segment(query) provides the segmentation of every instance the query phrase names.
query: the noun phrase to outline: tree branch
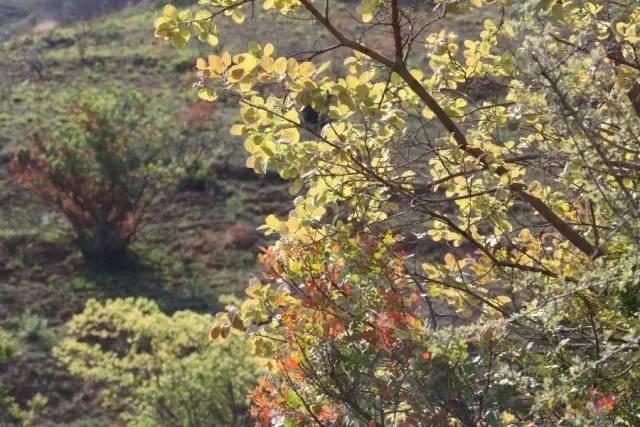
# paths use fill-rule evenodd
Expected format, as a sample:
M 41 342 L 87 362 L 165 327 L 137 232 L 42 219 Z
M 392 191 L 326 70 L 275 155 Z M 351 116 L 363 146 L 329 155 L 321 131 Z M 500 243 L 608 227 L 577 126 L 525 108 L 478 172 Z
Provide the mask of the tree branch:
M 403 44 L 401 30 L 401 26 L 399 10 L 398 0 L 391 0 L 392 18 L 392 25 L 394 34 L 395 52 L 395 60 L 397 64 L 401 64 L 404 60 L 403 51 Z
M 490 163 L 488 154 L 478 147 L 470 147 L 464 133 L 431 95 L 426 90 L 421 83 L 410 72 L 402 61 L 395 61 L 349 38 L 315 7 L 311 0 L 300 0 L 301 4 L 343 45 L 357 51 L 386 66 L 392 71 L 397 73 L 435 115 L 448 132 L 453 135 L 458 147 L 488 167 Z M 580 251 L 590 256 L 595 253 L 595 247 L 577 232 L 541 200 L 528 192 L 525 183 L 513 183 L 508 188 L 526 202 L 538 213 L 543 217 L 564 237 L 577 247 Z M 392 0 L 392 15 L 398 19 L 393 24 L 397 48 L 397 39 L 399 35 L 399 13 L 397 0 Z M 494 173 L 499 176 L 507 175 L 510 171 L 505 167 L 501 165 L 494 168 Z

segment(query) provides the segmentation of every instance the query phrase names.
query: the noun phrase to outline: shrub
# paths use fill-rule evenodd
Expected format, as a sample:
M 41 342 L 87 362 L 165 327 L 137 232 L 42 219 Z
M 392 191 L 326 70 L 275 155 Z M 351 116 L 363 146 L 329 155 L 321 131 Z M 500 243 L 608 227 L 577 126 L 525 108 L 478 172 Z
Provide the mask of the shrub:
M 88 301 L 84 311 L 72 319 L 66 326 L 66 335 L 54 349 L 54 355 L 75 374 L 83 378 L 100 382 L 104 387 L 102 404 L 106 409 L 118 412 L 130 426 L 187 426 L 237 425 L 246 410 L 248 393 L 260 372 L 255 360 L 249 356 L 250 350 L 247 340 L 239 338 L 213 344 L 206 340 L 207 330 L 213 320 L 211 316 L 185 311 L 168 316 L 161 312 L 156 304 L 147 300 L 128 298 L 101 303 L 95 300 Z
M 223 238 L 223 247 L 226 249 L 234 249 L 245 250 L 254 249 L 259 238 L 259 236 L 254 227 L 252 227 L 244 223 L 240 222 L 233 224 L 226 229 Z
M 54 332 L 49 325 L 48 320 L 45 318 L 27 311 L 18 318 L 16 336 L 23 344 L 39 346 L 46 348 L 50 348 L 55 339 L 55 335 Z
M 14 397 L 9 394 L 4 384 L 0 384 L 0 407 L 5 411 L 0 411 L 0 425 L 5 426 L 13 426 L 30 427 L 43 424 L 35 424 L 37 423 L 48 404 L 48 398 L 39 392 L 23 405 L 19 404 Z
M 16 356 L 19 350 L 19 346 L 16 340 L 11 333 L 1 328 L 0 329 L 0 363 L 6 362 L 10 360 L 15 356 Z
M 213 166 L 213 158 L 209 156 L 206 150 L 203 146 L 198 146 L 194 148 L 185 145 L 181 153 L 177 156 L 178 160 L 179 170 L 181 177 L 176 188 L 181 191 L 203 191 L 207 189 L 207 185 L 210 181 L 211 175 L 211 170 Z
M 60 115 L 54 122 L 46 124 L 46 129 L 33 132 L 28 145 L 17 150 L 12 160 L 12 168 L 18 183 L 41 196 L 44 200 L 58 208 L 69 220 L 76 235 L 76 243 L 87 261 L 98 266 L 108 266 L 128 259 L 128 245 L 137 232 L 144 213 L 156 193 L 171 180 L 172 173 L 162 155 L 172 137 L 171 127 L 163 126 L 165 122 L 161 111 L 152 107 L 149 99 L 134 91 L 108 89 L 103 91 L 89 90 L 82 92 L 75 101 L 63 100 L 69 120 Z

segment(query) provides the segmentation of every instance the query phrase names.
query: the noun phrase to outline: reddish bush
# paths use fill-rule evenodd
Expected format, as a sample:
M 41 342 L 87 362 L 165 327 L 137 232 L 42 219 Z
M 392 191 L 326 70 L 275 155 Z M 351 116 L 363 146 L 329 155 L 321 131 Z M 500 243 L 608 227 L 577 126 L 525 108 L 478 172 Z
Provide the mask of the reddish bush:
M 136 94 L 101 93 L 72 104 L 70 109 L 72 120 L 54 124 L 46 134 L 34 132 L 28 145 L 15 152 L 11 165 L 16 181 L 25 188 L 32 191 L 57 208 L 67 217 L 76 235 L 76 243 L 87 261 L 103 268 L 129 259 L 127 247 L 138 230 L 143 213 L 171 169 L 163 167 L 159 154 L 168 133 L 155 128 L 158 119 L 151 117 L 142 98 Z
M 76 242 L 86 258 L 96 259 L 101 258 L 110 259 L 122 257 L 130 240 L 136 233 L 143 207 L 129 197 L 129 193 L 116 182 L 108 181 L 94 181 L 89 178 L 55 170 L 51 164 L 65 155 L 64 151 L 48 156 L 46 154 L 46 145 L 39 143 L 31 143 L 28 148 L 18 151 L 12 160 L 11 166 L 17 182 L 25 188 L 31 190 L 48 202 L 56 206 L 69 220 L 77 236 Z M 85 157 L 95 156 L 95 153 L 87 152 Z
M 225 230 L 223 241 L 223 246 L 227 249 L 233 249 L 246 250 L 253 249 L 258 239 L 258 233 L 254 228 L 242 223 L 235 223 Z
M 186 111 L 182 115 L 182 120 L 189 129 L 201 129 L 211 122 L 212 116 L 216 109 L 216 104 L 208 101 L 199 101 L 190 105 Z

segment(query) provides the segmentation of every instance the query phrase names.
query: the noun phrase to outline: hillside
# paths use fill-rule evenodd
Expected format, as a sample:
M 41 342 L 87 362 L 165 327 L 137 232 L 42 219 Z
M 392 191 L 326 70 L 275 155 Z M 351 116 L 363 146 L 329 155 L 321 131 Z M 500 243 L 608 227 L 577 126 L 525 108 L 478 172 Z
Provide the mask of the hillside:
M 267 213 L 286 213 L 289 198 L 281 181 L 272 175 L 258 177 L 245 170 L 241 144 L 231 140 L 227 128 L 236 118 L 232 102 L 219 102 L 213 106 L 199 101 L 190 87 L 193 76 L 191 53 L 176 57 L 172 48 L 156 43 L 151 26 L 156 10 L 138 6 L 73 26 L 62 26 L 36 34 L 31 31 L 12 36 L 0 49 L 0 327 L 16 336 L 25 333 L 33 338 L 22 342 L 20 355 L 9 363 L 0 363 L 0 411 L 0 426 L 15 418 L 7 414 L 10 402 L 26 409 L 29 400 L 39 393 L 49 399 L 46 407 L 37 417 L 36 425 L 110 425 L 115 414 L 108 414 L 99 409 L 99 385 L 83 383 L 72 376 L 51 357 L 50 348 L 62 325 L 82 309 L 87 299 L 132 296 L 144 296 L 156 300 L 166 312 L 187 309 L 211 313 L 221 309 L 217 299 L 221 294 L 239 293 L 250 276 L 254 274 L 257 249 L 266 242 L 255 230 Z M 168 188 L 148 214 L 148 225 L 136 240 L 134 251 L 140 258 L 135 268 L 115 273 L 96 273 L 86 269 L 79 254 L 71 244 L 71 231 L 64 218 L 37 198 L 17 186 L 9 170 L 10 156 L 31 129 L 46 126 L 47 120 L 56 113 L 50 107 L 60 95 L 90 87 L 107 87 L 113 85 L 134 87 L 172 106 L 177 122 L 186 122 L 195 129 L 180 150 L 201 146 L 213 155 L 213 163 L 206 169 L 205 183 L 195 190 Z M 20 28 L 28 15 L 18 8 L 4 7 L 1 15 Z M 78 43 L 86 43 L 84 52 Z
M 4 0 L 0 5 L 0 41 L 13 35 L 31 31 L 40 32 L 50 30 L 52 26 L 72 24 L 76 22 L 83 21 L 113 13 L 132 6 L 140 5 L 153 6 L 154 2 L 147 0 Z

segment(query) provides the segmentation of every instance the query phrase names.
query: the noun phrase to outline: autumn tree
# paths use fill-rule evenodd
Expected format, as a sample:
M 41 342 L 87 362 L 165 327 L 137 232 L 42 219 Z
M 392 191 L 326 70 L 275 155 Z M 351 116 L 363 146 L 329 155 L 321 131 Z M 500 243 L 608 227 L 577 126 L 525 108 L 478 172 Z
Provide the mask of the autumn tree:
M 128 246 L 139 230 L 144 214 L 159 191 L 174 180 L 175 172 L 167 157 L 168 147 L 175 135 L 166 111 L 149 105 L 142 94 L 133 90 L 114 88 L 108 88 L 101 91 L 90 89 L 74 95 L 74 99 L 64 96 L 56 98 L 58 111 L 54 118 L 33 131 L 25 144 L 16 149 L 11 164 L 16 181 L 25 188 L 32 191 L 63 214 L 69 221 L 75 235 L 75 243 L 89 264 L 101 268 L 121 266 L 132 261 Z
M 332 36 L 334 43 L 279 57 L 272 42 L 251 43 L 246 52 L 218 52 L 196 60 L 202 100 L 214 100 L 221 91 L 238 102 L 242 122 L 231 127 L 231 134 L 244 138 L 248 166 L 260 174 L 271 168 L 291 182 L 291 192 L 297 195 L 288 218 L 267 217 L 263 230 L 280 238 L 260 256 L 266 271 L 249 286 L 245 303 L 217 316 L 210 338 L 226 337 L 233 331 L 246 331 L 254 337 L 255 352 L 268 360 L 273 373 L 254 390 L 252 413 L 259 425 L 561 425 L 635 425 L 640 407 L 638 310 L 638 193 L 640 162 L 640 8 L 635 1 L 443 0 L 406 4 L 397 0 L 362 0 L 354 16 L 330 0 L 203 0 L 195 11 L 167 6 L 155 23 L 156 34 L 183 48 L 194 37 L 215 47 L 218 43 L 217 21 L 227 16 L 240 25 L 247 19 L 273 19 L 280 15 L 309 21 L 310 28 Z M 462 41 L 453 30 L 459 17 L 487 17 L 477 35 Z M 345 51 L 351 52 L 342 69 L 330 60 Z

